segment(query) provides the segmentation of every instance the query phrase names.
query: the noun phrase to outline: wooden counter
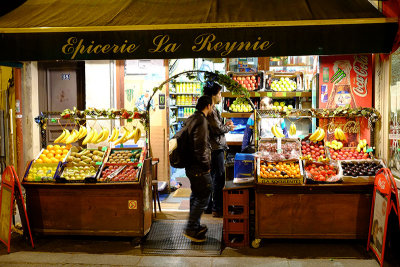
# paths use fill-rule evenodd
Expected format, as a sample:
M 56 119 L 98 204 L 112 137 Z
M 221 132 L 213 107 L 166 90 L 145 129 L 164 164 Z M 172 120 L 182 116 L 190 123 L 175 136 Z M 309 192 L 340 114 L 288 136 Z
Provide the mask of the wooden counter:
M 22 182 L 26 192 L 26 202 L 28 215 L 33 232 L 46 234 L 63 235 L 90 235 L 113 236 L 125 236 L 140 237 L 145 235 L 149 232 L 152 220 L 151 165 L 151 159 L 146 159 L 143 165 L 143 170 L 139 182 L 135 183 L 122 182 L 120 183 L 99 183 L 95 184 L 73 183 L 34 183 Z
M 295 185 L 264 185 L 260 184 L 256 186 L 255 202 L 256 200 L 256 220 L 255 235 L 256 239 L 265 238 L 309 238 L 332 239 L 360 239 L 367 238 L 368 233 L 369 221 L 372 200 L 373 184 L 317 184 Z

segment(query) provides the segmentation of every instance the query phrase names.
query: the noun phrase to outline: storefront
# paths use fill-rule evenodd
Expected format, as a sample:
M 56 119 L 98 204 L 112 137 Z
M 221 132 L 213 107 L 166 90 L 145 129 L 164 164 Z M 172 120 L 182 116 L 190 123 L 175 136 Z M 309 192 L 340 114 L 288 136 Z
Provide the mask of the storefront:
M 322 7 L 317 2 L 307 5 L 299 0 L 290 4 L 290 9 L 298 11 L 294 13 L 283 12 L 289 8 L 279 1 L 273 4 L 268 1 L 206 1 L 174 3 L 143 3 L 127 4 L 116 1 L 102 5 L 92 5 L 87 1 L 78 6 L 73 4 L 61 5 L 55 1 L 44 3 L 37 1 L 28 1 L 15 10 L 0 18 L 0 61 L 46 61 L 63 60 L 68 61 L 191 58 L 219 58 L 300 56 L 367 55 L 370 67 L 369 78 L 375 75 L 375 81 L 379 80 L 373 65 L 380 65 L 380 58 L 371 54 L 390 53 L 398 27 L 398 19 L 385 17 L 366 1 L 352 1 L 351 5 L 346 1 L 330 1 Z M 372 188 L 371 183 L 351 185 L 344 184 L 326 185 L 265 185 L 260 182 L 256 187 L 256 237 L 297 237 L 364 238 L 367 230 Z M 321 83 L 314 81 L 314 93 L 311 86 L 300 86 L 308 91 L 278 92 L 263 85 L 260 92 L 250 92 L 257 99 L 264 96 L 287 99 L 302 97 L 314 97 L 312 108 L 323 107 L 319 100 L 324 99 L 324 95 L 334 91 L 333 87 L 322 93 L 321 84 L 328 84 L 335 73 L 332 63 L 328 81 L 324 81 L 323 69 L 319 69 Z M 164 149 L 168 139 L 169 127 L 161 123 L 158 131 L 150 136 L 161 137 L 163 148 L 158 156 L 161 166 L 168 167 L 168 156 Z M 38 190 L 28 191 L 35 186 L 26 182 L 28 209 L 41 195 L 51 193 L 55 185 L 46 185 L 42 192 Z M 265 221 L 266 211 L 278 203 L 286 203 L 291 207 L 283 217 L 268 216 L 272 221 Z M 326 207 L 314 208 L 310 203 L 320 203 L 321 198 L 333 205 L 329 209 L 346 210 L 345 218 L 336 217 L 326 213 Z M 313 228 L 315 232 L 309 232 L 309 227 L 300 227 L 308 223 L 316 211 L 318 218 L 331 218 L 324 222 L 322 228 Z M 287 220 L 296 210 L 300 210 L 297 216 L 301 223 L 295 222 L 278 229 L 277 223 Z M 376 139 L 367 137 L 370 146 L 377 146 L 377 157 L 387 160 L 385 156 L 379 154 L 382 149 Z M 229 113 L 229 106 L 224 117 L 248 117 L 250 112 Z M 370 78 L 370 88 L 376 92 L 384 92 L 383 84 L 373 86 Z M 374 107 L 373 94 L 369 94 L 369 107 Z M 335 219 L 348 222 L 338 228 Z M 119 184 L 111 185 L 117 191 L 126 186 Z M 316 131 L 315 124 L 308 129 L 307 134 Z M 89 185 L 99 191 L 103 190 L 100 185 Z M 343 6 L 348 7 L 347 13 L 342 13 Z M 65 193 L 76 187 L 69 185 Z M 229 98 L 231 93 L 225 92 L 224 97 Z M 39 206 L 32 216 L 43 208 Z M 168 88 L 164 93 L 170 97 Z M 36 220 L 34 226 L 42 223 Z M 380 98 L 375 95 L 375 103 Z M 260 181 L 264 179 L 258 172 Z M 276 199 L 268 196 L 276 194 Z M 262 8 L 263 12 L 254 12 Z M 242 10 L 254 10 L 247 13 Z M 301 115 L 293 113 L 292 117 Z M 102 231 L 101 227 L 94 230 Z M 350 56 L 354 61 L 356 56 Z M 279 204 L 275 209 L 280 210 Z M 312 79 L 307 81 L 312 84 Z

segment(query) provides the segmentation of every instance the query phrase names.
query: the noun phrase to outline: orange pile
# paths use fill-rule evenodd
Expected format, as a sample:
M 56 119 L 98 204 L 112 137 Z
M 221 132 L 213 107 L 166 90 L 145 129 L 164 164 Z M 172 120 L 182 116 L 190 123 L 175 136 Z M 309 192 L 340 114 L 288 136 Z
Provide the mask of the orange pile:
M 57 163 L 63 160 L 66 156 L 71 146 L 71 145 L 64 146 L 56 145 L 48 145 L 45 150 L 41 153 L 39 157 L 35 162 L 38 163 Z
M 284 162 L 274 163 L 266 162 L 262 162 L 260 166 L 260 176 L 263 178 L 301 178 L 300 168 L 298 163 L 292 162 Z

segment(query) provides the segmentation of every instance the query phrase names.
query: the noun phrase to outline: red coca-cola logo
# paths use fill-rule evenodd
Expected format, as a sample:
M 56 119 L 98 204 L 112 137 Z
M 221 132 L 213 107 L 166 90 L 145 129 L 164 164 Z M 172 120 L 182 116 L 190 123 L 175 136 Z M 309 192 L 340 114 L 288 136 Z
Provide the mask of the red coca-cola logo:
M 354 57 L 353 68 L 353 69 L 356 74 L 355 82 L 355 86 L 353 86 L 353 92 L 358 96 L 362 97 L 366 97 L 368 93 L 367 91 L 368 77 L 368 56 L 364 56 L 358 55 Z

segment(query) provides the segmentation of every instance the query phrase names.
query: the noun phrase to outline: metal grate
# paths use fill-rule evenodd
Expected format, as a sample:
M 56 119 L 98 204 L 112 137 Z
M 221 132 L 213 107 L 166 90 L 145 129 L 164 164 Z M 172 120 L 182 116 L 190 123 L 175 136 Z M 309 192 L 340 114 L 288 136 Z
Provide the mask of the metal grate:
M 186 221 L 180 220 L 160 220 L 153 223 L 147 238 L 142 247 L 144 254 L 163 255 L 175 255 L 198 256 L 213 256 L 221 254 L 221 249 L 222 231 L 223 223 L 207 223 L 208 231 L 206 235 L 206 242 L 202 243 L 195 243 L 186 238 L 182 234 L 186 225 Z

